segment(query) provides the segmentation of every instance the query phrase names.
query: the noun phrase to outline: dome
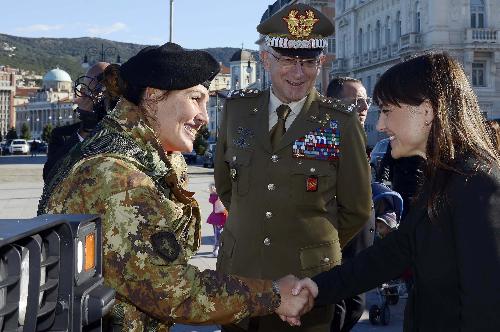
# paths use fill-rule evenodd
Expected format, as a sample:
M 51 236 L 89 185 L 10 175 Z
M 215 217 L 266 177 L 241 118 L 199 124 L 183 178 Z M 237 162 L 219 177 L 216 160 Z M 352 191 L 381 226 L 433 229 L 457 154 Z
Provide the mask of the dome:
M 230 60 L 230 62 L 237 61 L 246 61 L 250 60 L 253 61 L 254 59 L 251 53 L 251 52 L 244 50 L 237 50 L 232 56 Z
M 72 81 L 70 75 L 65 71 L 58 68 L 51 70 L 44 75 L 43 79 L 44 83 L 46 81 L 67 82 L 71 82 Z

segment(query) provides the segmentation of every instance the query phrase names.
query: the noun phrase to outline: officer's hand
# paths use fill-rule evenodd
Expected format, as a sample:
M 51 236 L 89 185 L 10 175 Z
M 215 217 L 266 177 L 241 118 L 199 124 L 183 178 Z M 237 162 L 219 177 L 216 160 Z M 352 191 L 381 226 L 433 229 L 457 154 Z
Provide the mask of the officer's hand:
M 310 283 L 306 281 L 301 283 L 299 279 L 291 275 L 289 275 L 277 281 L 280 289 L 281 300 L 281 304 L 275 312 L 280 316 L 282 320 L 289 322 L 290 325 L 300 325 L 300 316 L 311 310 L 314 304 L 314 294 L 317 294 L 317 288 L 312 279 Z M 294 294 L 292 292 L 292 288 L 299 284 L 303 288 Z M 311 286 L 311 291 L 307 288 Z

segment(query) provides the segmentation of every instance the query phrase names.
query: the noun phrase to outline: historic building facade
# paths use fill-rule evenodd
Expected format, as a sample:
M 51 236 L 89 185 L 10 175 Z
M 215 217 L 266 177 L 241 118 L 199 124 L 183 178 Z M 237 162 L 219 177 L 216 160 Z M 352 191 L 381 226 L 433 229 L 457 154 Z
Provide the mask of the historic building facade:
M 370 96 L 377 80 L 383 72 L 406 57 L 430 50 L 445 50 L 461 62 L 479 99 L 480 105 L 487 118 L 500 118 L 500 18 L 498 11 L 500 0 L 337 0 L 335 21 L 336 31 L 336 59 L 333 63 L 331 75 L 347 75 L 361 79 Z M 378 109 L 372 105 L 365 126 L 368 136 L 369 145 L 373 145 L 383 136 L 375 130 Z
M 9 129 L 15 126 L 15 119 L 14 98 L 16 90 L 16 81 L 15 72 L 3 66 L 0 70 L 0 132 L 2 137 L 4 137 Z
M 75 122 L 77 120 L 74 114 L 73 107 L 74 109 L 73 96 L 72 81 L 68 73 L 60 69 L 56 68 L 48 72 L 43 79 L 42 88 L 33 96 L 29 98 L 28 102 L 16 106 L 16 130 L 20 136 L 22 126 L 25 122 L 30 129 L 32 138 L 39 139 L 42 135 L 43 129 L 46 125 L 50 124 L 55 127 Z

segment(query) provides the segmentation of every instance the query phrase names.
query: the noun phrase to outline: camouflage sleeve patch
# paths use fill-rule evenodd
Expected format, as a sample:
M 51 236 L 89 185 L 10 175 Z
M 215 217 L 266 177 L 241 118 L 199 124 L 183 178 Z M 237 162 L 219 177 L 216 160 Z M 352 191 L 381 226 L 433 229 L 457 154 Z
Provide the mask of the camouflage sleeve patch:
M 228 99 L 244 98 L 253 97 L 259 96 L 262 92 L 261 90 L 255 89 L 240 89 L 238 90 L 232 90 L 228 93 L 227 98 Z
M 159 232 L 152 235 L 151 238 L 153 249 L 156 253 L 164 259 L 169 262 L 175 261 L 178 257 L 181 250 L 180 246 L 174 234 L 170 232 Z

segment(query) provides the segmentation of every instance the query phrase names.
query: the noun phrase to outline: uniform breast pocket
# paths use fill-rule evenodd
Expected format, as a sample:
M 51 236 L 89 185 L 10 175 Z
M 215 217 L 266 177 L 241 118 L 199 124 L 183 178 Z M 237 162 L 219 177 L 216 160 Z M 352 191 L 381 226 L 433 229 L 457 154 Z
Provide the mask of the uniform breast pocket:
M 302 276 L 313 276 L 317 274 L 330 269 L 334 266 L 340 264 L 341 260 L 341 252 L 338 240 L 330 242 L 317 244 L 299 249 L 299 253 Z
M 325 161 L 305 160 L 293 166 L 291 170 L 291 188 L 290 192 L 291 198 L 295 205 L 313 207 L 326 211 L 326 207 L 331 201 L 335 199 L 336 169 L 335 164 Z
M 231 180 L 236 188 L 236 191 L 239 196 L 244 196 L 248 193 L 250 188 L 251 168 L 251 160 L 253 151 L 233 148 L 229 148 L 225 153 L 225 160 L 230 170 L 230 174 Z

